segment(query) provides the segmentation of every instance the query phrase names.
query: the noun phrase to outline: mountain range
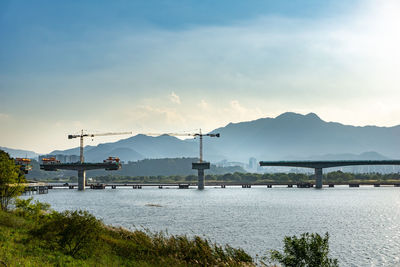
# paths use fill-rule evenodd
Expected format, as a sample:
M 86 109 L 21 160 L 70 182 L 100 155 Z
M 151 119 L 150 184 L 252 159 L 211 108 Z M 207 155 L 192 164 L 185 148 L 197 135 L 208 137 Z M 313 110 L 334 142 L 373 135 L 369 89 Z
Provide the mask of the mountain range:
M 0 150 L 2 150 L 6 152 L 12 157 L 17 158 L 17 157 L 24 158 L 36 158 L 40 155 L 39 154 L 32 151 L 19 149 L 14 149 L 0 146 Z
M 391 127 L 364 126 L 364 127 L 345 125 L 335 122 L 326 122 L 313 113 L 304 115 L 288 112 L 280 115 L 275 118 L 264 118 L 247 122 L 235 123 L 231 123 L 226 126 L 212 131 L 221 133 L 221 140 L 211 140 L 212 144 L 226 155 L 231 155 L 237 160 L 243 161 L 247 157 L 252 156 L 261 160 L 289 160 L 319 158 L 331 153 L 331 159 L 341 159 L 342 154 L 359 154 L 372 151 L 383 155 L 389 158 L 400 158 L 400 125 Z M 370 156 L 375 156 L 373 152 Z
M 212 162 L 217 162 L 222 160 L 243 162 L 247 162 L 252 156 L 258 160 L 296 160 L 319 159 L 373 159 L 400 158 L 400 125 L 391 127 L 366 126 L 362 127 L 324 121 L 314 113 L 304 115 L 288 112 L 280 115 L 275 118 L 263 118 L 251 121 L 236 123 L 230 123 L 223 127 L 214 130 L 210 133 L 220 133 L 220 138 L 211 138 L 207 137 L 203 138 L 204 158 Z M 156 137 L 141 135 L 137 135 L 132 137 L 114 142 L 85 147 L 85 160 L 94 162 L 101 161 L 109 156 L 117 156 L 126 161 L 135 161 L 147 158 L 161 158 L 198 157 L 199 151 L 199 144 L 197 139 L 182 140 L 172 136 L 164 135 Z M 79 147 L 71 149 L 54 151 L 50 154 L 79 155 Z

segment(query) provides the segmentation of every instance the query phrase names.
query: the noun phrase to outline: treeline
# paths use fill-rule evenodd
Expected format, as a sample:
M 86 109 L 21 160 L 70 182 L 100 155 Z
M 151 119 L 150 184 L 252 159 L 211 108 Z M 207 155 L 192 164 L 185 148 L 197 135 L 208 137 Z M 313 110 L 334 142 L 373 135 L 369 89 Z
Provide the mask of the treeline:
M 205 178 L 207 182 L 246 183 L 293 182 L 293 183 L 308 182 L 314 182 L 315 178 L 313 174 L 291 173 L 267 173 L 263 174 L 253 173 L 246 173 L 237 172 L 233 173 L 229 173 L 220 175 L 207 174 Z M 341 171 L 336 171 L 325 174 L 323 179 L 324 183 L 364 182 L 387 182 L 396 181 L 400 182 L 400 173 L 385 174 L 375 173 L 367 173 L 362 174 L 356 173 L 345 173 Z M 181 176 L 183 175 L 157 176 L 133 176 L 107 175 L 105 176 L 98 176 L 93 178 L 98 182 L 102 182 L 106 183 L 113 182 L 126 182 L 149 183 L 175 183 L 180 182 L 184 183 L 193 182 L 197 182 L 197 175 L 191 175 Z

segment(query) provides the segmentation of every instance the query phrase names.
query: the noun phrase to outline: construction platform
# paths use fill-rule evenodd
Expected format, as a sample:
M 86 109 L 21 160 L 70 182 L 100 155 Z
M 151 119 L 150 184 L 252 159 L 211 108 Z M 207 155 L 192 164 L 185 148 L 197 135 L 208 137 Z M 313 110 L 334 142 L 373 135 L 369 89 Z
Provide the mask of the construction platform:
M 108 170 L 118 170 L 122 167 L 120 163 L 108 162 L 105 163 L 60 163 L 42 164 L 40 165 L 40 169 L 47 171 L 56 171 L 60 169 L 65 170 L 82 170 L 80 171 L 87 170 L 103 169 Z

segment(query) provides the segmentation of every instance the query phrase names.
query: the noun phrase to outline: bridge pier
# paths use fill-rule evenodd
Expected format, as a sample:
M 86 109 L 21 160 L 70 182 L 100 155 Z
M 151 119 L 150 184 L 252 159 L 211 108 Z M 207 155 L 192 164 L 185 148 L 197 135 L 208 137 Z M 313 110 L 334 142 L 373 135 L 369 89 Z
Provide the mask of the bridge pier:
M 322 188 L 322 181 L 323 175 L 322 168 L 315 168 L 315 172 L 316 184 L 316 188 L 318 189 Z
M 196 162 L 198 163 L 193 162 L 192 165 L 192 169 L 197 169 L 198 171 L 198 188 L 199 190 L 203 190 L 205 185 L 204 172 L 205 169 L 210 169 L 210 163 L 208 162 Z
M 84 170 L 78 170 L 78 190 L 82 191 L 85 190 L 86 178 L 86 171 Z
M 198 188 L 199 190 L 203 190 L 205 185 L 204 170 L 205 169 L 198 169 Z

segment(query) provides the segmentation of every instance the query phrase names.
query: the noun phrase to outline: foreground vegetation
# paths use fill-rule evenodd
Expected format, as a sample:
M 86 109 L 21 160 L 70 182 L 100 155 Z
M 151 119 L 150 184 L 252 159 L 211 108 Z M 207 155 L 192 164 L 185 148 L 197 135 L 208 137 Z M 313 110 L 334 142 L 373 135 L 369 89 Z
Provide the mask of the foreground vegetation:
M 223 247 L 197 236 L 193 237 L 168 235 L 138 230 L 131 231 L 121 228 L 107 226 L 86 211 L 70 211 L 58 212 L 50 209 L 50 205 L 38 202 L 32 202 L 32 198 L 26 199 L 20 199 L 16 198 L 23 190 L 25 179 L 23 174 L 15 164 L 8 154 L 0 150 L 0 266 L 173 266 L 255 266 L 256 264 L 250 255 L 241 249 L 232 248 L 228 244 Z M 284 241 L 285 245 L 283 253 L 276 251 L 271 251 L 270 256 L 263 259 L 270 263 L 277 262 L 285 266 L 337 266 L 337 261 L 328 258 L 328 234 L 323 238 L 317 234 L 311 234 L 305 233 L 300 238 L 294 237 L 286 237 Z M 261 260 L 260 264 L 266 266 L 265 262 Z
M 222 247 L 199 237 L 189 238 L 185 236 L 167 236 L 162 233 L 154 234 L 139 230 L 133 231 L 107 226 L 90 214 L 84 211 L 67 211 L 63 212 L 49 211 L 49 206 L 41 203 L 33 203 L 29 200 L 17 200 L 16 209 L 8 212 L 0 211 L 0 265 L 11 266 L 143 266 L 254 266 L 253 259 L 241 249 L 236 249 L 229 246 Z
M 26 200 L 17 199 L 15 204 L 16 208 L 11 211 L 0 211 L 0 265 L 9 266 L 257 266 L 252 257 L 241 249 L 236 249 L 227 245 L 223 247 L 197 236 L 190 238 L 183 236 L 165 235 L 161 233 L 154 234 L 139 230 L 131 231 L 121 228 L 107 226 L 86 211 L 67 211 L 61 212 L 51 211 L 48 204 L 37 202 L 33 203 L 31 198 Z M 285 237 L 283 252 L 273 250 L 259 262 L 259 266 L 271 266 L 277 262 L 283 266 L 319 266 L 332 267 L 337 266 L 337 260 L 328 258 L 328 234 L 323 237 L 317 234 L 310 234 L 306 233 L 299 237 Z
M 270 251 L 270 256 L 265 258 L 267 261 L 274 262 L 280 262 L 283 266 L 304 267 L 308 266 L 311 267 L 337 267 L 338 263 L 337 259 L 332 259 L 328 257 L 329 249 L 329 236 L 327 232 L 323 238 L 319 234 L 315 234 L 303 233 L 300 238 L 295 236 L 289 237 L 284 237 L 284 248 L 283 252 L 275 250 Z
M 0 210 L 7 210 L 9 205 L 10 201 L 22 193 L 24 189 L 23 184 L 26 181 L 23 173 L 18 166 L 15 165 L 14 160 L 10 158 L 9 154 L 0 149 Z

